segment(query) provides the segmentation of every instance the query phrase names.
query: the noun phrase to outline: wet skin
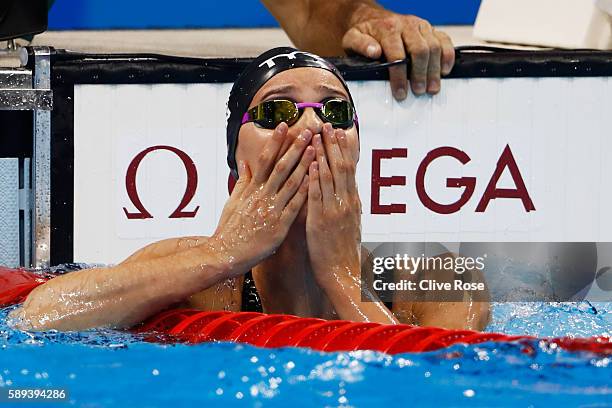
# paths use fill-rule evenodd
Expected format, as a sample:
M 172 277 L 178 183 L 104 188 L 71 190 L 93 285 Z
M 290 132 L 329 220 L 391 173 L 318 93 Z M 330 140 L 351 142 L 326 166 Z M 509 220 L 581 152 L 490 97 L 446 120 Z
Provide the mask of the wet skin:
M 252 270 L 265 312 L 274 313 L 291 313 L 302 316 L 338 318 L 337 308 L 342 310 L 341 315 L 356 320 L 369 320 L 360 308 L 365 304 L 350 296 L 359 286 L 358 276 L 362 268 L 371 269 L 366 251 L 360 248 L 360 218 L 361 206 L 355 180 L 355 167 L 359 157 L 359 137 L 355 126 L 344 130 L 333 129 L 322 121 L 312 109 L 306 109 L 298 121 L 290 127 L 281 126 L 275 130 L 282 136 L 281 146 L 275 157 L 276 165 L 286 160 L 284 156 L 300 136 L 305 134 L 309 139 L 302 143 L 301 169 L 293 172 L 296 184 L 306 172 L 310 174 L 309 195 L 283 242 L 276 251 Z M 330 97 L 349 99 L 344 87 L 334 75 L 325 70 L 310 68 L 300 68 L 283 72 L 275 76 L 258 91 L 248 108 L 270 99 L 288 99 L 298 102 L 318 102 Z M 488 318 L 488 303 L 470 302 L 466 297 L 466 302 L 412 302 L 396 301 L 392 310 L 402 323 L 436 325 L 452 328 L 483 328 Z M 268 141 L 275 135 L 275 131 L 262 128 L 253 123 L 246 123 L 240 130 L 236 159 L 245 162 L 249 168 L 258 170 L 260 157 Z M 203 308 L 220 292 L 229 292 L 226 288 L 216 287 L 213 297 L 206 291 L 191 298 L 189 306 Z M 381 313 L 378 317 L 384 319 L 386 310 L 380 303 L 372 303 Z M 445 277 L 445 271 L 423 271 L 438 278 Z M 322 178 L 331 179 L 329 183 L 323 183 Z M 452 256 L 444 253 L 441 257 Z
M 394 324 L 399 320 L 377 299 L 367 302 L 361 300 L 360 276 L 363 256 L 361 246 L 361 207 L 355 179 L 355 170 L 359 154 L 358 133 L 354 126 L 345 130 L 335 129 L 321 120 L 312 108 L 306 108 L 299 120 L 290 127 L 283 123 L 271 131 L 249 122 L 241 127 L 236 155 L 240 177 L 223 211 L 217 228 L 211 237 L 188 237 L 157 242 L 140 250 L 117 266 L 79 271 L 58 277 L 36 288 L 12 315 L 20 327 L 32 330 L 72 330 L 103 326 L 129 327 L 170 306 L 188 306 L 208 310 L 215 309 L 240 310 L 242 276 L 252 269 L 265 312 Z M 251 107 L 267 99 L 286 98 L 301 102 L 319 102 L 330 97 L 349 98 L 340 81 L 330 72 L 316 68 L 298 68 L 279 73 L 264 85 L 253 98 Z M 484 324 L 481 318 L 466 319 L 465 315 L 436 305 L 416 307 L 403 304 L 405 321 L 479 328 Z M 484 315 L 468 305 L 468 314 Z

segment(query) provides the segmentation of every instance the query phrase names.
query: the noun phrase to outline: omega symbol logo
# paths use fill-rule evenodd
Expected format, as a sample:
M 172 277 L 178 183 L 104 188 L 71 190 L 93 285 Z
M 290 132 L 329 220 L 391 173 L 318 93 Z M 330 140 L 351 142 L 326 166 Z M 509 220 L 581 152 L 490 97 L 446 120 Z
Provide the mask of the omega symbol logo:
M 198 206 L 192 211 L 185 211 L 186 207 L 191 203 L 197 189 L 198 183 L 198 175 L 196 167 L 193 161 L 188 154 L 181 150 L 171 146 L 160 145 L 147 148 L 134 157 L 130 163 L 127 170 L 125 180 L 125 185 L 128 196 L 131 202 L 137 211 L 135 212 L 129 212 L 127 208 L 122 207 L 127 219 L 151 219 L 155 217 L 146 209 L 140 199 L 137 188 L 136 177 L 138 169 L 141 163 L 146 156 L 153 151 L 162 150 L 168 151 L 176 155 L 181 161 L 186 171 L 187 177 L 187 183 L 185 191 L 181 200 L 178 206 L 167 218 L 195 218 L 200 206 Z

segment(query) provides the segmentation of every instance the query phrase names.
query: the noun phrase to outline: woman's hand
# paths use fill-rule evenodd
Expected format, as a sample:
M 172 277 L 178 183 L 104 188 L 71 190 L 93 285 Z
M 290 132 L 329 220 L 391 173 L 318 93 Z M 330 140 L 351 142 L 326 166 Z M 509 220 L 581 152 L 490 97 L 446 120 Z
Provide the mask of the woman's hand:
M 288 128 L 285 123 L 281 123 L 267 142 L 252 172 L 243 160 L 239 164 L 239 178 L 223 211 L 220 222 L 213 236 L 214 245 L 219 245 L 220 252 L 226 256 L 227 263 L 231 265 L 232 274 L 238 275 L 244 273 L 274 252 L 283 241 L 306 199 L 308 192 L 308 169 L 315 156 L 314 148 L 309 145 L 312 134 L 308 131 L 303 131 L 276 163 L 276 159 L 280 154 L 281 147 L 287 136 Z
M 343 130 L 334 130 L 329 124 L 325 124 L 321 135 L 314 135 L 313 142 L 316 153 L 316 161 L 310 165 L 309 176 L 308 209 L 306 225 L 306 233 L 309 256 L 315 278 L 331 302 L 340 318 L 355 321 L 397 324 L 397 320 L 389 310 L 376 298 L 361 286 L 361 206 L 355 178 L 357 156 L 356 149 L 352 149 Z
M 306 229 L 308 250 L 316 279 L 323 287 L 329 279 L 338 280 L 336 274 L 352 274 L 359 280 L 360 262 L 361 226 L 361 205 L 355 180 L 356 158 L 351 150 L 344 130 L 334 129 L 329 124 L 325 124 L 321 135 L 314 135 L 313 143 L 316 153 L 316 162 L 310 163 L 310 175 Z

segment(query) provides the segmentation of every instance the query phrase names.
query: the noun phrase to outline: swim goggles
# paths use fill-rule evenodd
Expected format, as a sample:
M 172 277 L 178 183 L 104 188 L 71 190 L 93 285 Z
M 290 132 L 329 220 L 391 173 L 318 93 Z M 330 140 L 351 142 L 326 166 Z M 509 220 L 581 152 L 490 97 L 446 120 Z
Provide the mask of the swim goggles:
M 297 122 L 306 108 L 313 108 L 318 116 L 325 122 L 331 123 L 334 128 L 342 128 L 344 129 L 352 127 L 354 123 L 358 123 L 357 116 L 351 103 L 345 100 L 333 98 L 319 103 L 303 102 L 299 103 L 282 99 L 265 101 L 250 109 L 243 115 L 242 124 L 253 122 L 262 127 L 268 129 L 274 129 L 283 121 L 290 127 Z

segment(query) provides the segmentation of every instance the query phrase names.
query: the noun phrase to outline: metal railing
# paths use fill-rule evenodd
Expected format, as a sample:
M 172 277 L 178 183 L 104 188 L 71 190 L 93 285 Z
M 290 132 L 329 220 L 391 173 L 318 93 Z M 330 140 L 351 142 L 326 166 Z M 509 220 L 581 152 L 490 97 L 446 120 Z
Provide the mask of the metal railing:
M 51 201 L 50 178 L 50 164 L 51 114 L 53 103 L 53 96 L 50 85 L 50 49 L 46 47 L 36 47 L 31 49 L 34 63 L 27 66 L 23 49 L 0 50 L 0 110 L 25 110 L 33 112 L 33 126 L 31 159 L 5 158 L 0 159 L 0 265 L 45 267 L 49 265 L 50 253 L 50 205 Z M 10 122 L 1 125 L 10 127 Z M 17 60 L 17 64 L 8 63 Z

